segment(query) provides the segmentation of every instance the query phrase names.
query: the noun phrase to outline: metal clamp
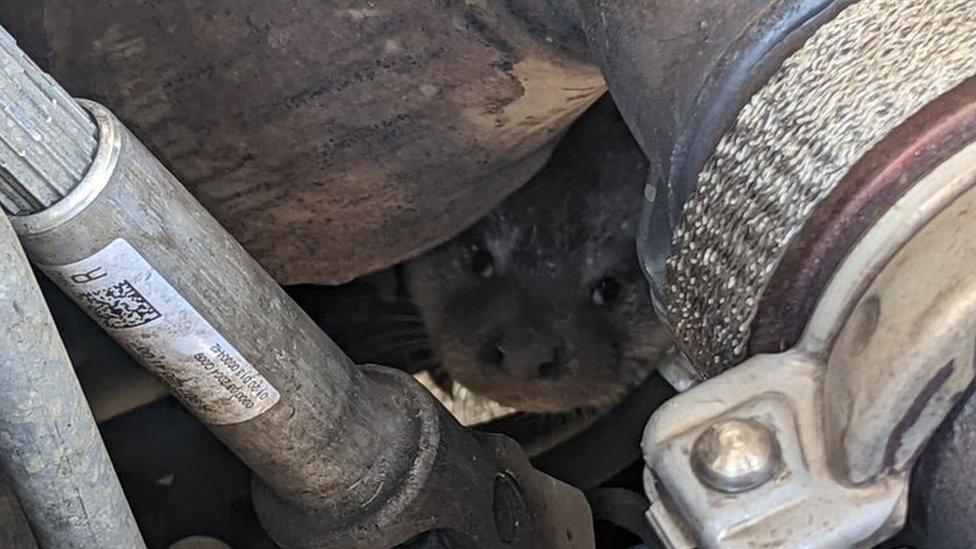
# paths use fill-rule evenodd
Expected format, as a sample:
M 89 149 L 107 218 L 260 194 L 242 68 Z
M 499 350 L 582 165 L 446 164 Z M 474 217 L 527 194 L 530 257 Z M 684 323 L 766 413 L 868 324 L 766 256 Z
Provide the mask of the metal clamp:
M 893 535 L 904 523 L 910 470 L 927 440 L 976 376 L 976 241 L 976 144 L 969 144 L 921 179 L 868 231 L 835 272 L 797 346 L 779 355 L 757 355 L 739 366 L 676 397 L 651 417 L 642 442 L 647 464 L 644 483 L 652 504 L 647 515 L 661 536 L 673 547 L 739 547 L 763 545 L 801 547 L 865 546 Z

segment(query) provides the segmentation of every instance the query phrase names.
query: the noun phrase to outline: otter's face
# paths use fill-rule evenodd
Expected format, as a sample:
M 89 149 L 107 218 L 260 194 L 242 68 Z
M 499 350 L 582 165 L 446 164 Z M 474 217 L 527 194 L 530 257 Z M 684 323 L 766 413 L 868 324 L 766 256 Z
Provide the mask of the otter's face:
M 636 256 L 635 236 L 643 177 L 643 157 L 628 168 L 636 173 L 610 181 L 600 177 L 570 177 L 561 180 L 545 179 L 545 172 L 466 233 L 408 266 L 409 287 L 423 315 L 439 358 L 450 375 L 465 386 L 506 405 L 527 411 L 548 412 L 611 404 L 649 373 L 667 345 L 665 332 L 656 319 Z

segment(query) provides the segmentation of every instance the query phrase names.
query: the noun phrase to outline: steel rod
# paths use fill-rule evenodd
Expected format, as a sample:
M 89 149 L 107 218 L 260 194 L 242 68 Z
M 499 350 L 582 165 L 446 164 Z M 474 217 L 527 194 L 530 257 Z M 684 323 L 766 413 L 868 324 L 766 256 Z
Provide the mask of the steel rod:
M 20 244 L 6 217 L 0 214 L 0 380 L 0 463 L 7 475 L 41 546 L 63 548 L 144 547 L 140 534 L 63 345 Z
M 514 442 L 482 441 L 463 429 L 409 374 L 381 367 L 357 367 L 179 182 L 108 110 L 94 103 L 81 102 L 98 126 L 98 143 L 89 167 L 63 198 L 34 213 L 9 217 L 31 259 L 131 354 L 168 385 L 168 389 L 256 473 L 255 509 L 274 540 L 288 547 L 392 546 L 430 529 L 451 527 L 487 546 L 512 546 L 505 536 L 516 530 L 524 532 L 517 546 L 585 546 L 592 541 L 587 504 L 580 493 L 531 469 Z M 521 484 L 501 495 L 512 500 L 527 498 L 539 512 L 498 524 L 494 500 L 499 474 L 519 469 Z M 573 515 L 573 525 L 561 525 L 554 539 L 548 514 Z M 466 490 L 464 507 L 444 505 L 444 497 L 460 488 Z M 549 511 L 549 497 L 560 500 L 559 508 Z M 12 152 L 0 147 L 0 163 Z M 35 171 L 46 171 L 43 154 Z M 13 184 L 0 177 L 8 195 Z
M 4 29 L 0 29 L 0 144 L 0 207 L 14 214 L 25 214 L 42 210 L 63 198 L 83 176 L 91 162 L 97 146 L 97 126 L 72 97 L 34 64 Z
M 28 215 L 9 216 L 32 260 L 142 364 L 155 374 L 283 499 L 310 508 L 329 507 L 339 516 L 382 502 L 399 484 L 393 480 L 409 473 L 425 423 L 435 416 L 406 410 L 408 396 L 386 376 L 373 381 L 346 356 L 132 134 L 105 108 L 86 102 L 84 115 L 95 122 L 98 141 L 88 166 L 60 199 Z M 8 38 L 0 52 L 0 88 L 26 89 L 31 82 L 38 88 L 28 95 L 11 94 L 8 112 L 23 113 L 13 126 L 47 128 L 24 155 L 15 147 L 0 147 L 0 166 L 29 165 L 19 172 L 54 180 L 62 164 L 73 164 L 87 154 L 87 131 L 55 132 L 85 119 L 71 110 L 59 114 L 29 107 L 41 97 L 66 98 L 64 90 L 27 60 Z M 37 186 L 18 175 L 16 182 L 0 177 L 0 188 L 7 197 Z M 9 122 L 0 132 L 8 142 Z M 31 200 L 44 202 L 39 193 Z

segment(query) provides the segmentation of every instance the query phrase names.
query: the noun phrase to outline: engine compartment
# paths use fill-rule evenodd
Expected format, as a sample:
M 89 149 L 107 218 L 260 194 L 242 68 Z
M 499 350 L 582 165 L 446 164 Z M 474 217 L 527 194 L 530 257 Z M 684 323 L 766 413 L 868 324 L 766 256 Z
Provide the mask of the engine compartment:
M 976 194 L 976 9 L 956 0 L 697 0 L 680 4 L 655 0 L 454 0 L 333 3 L 175 0 L 128 3 L 12 0 L 0 15 L 0 145 L 0 328 L 0 471 L 0 521 L 12 547 L 529 547 L 970 546 L 974 542 L 968 488 L 976 299 L 973 199 Z

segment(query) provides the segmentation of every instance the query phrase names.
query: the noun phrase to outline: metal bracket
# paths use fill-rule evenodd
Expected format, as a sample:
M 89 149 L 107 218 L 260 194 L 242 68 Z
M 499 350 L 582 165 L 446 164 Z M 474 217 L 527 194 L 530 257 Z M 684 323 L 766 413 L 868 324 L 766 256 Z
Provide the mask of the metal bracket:
M 976 241 L 976 144 L 971 144 L 938 166 L 911 188 L 867 233 L 835 272 L 797 347 L 779 355 L 757 355 L 741 365 L 682 394 L 663 406 L 650 420 L 642 442 L 646 460 L 645 485 L 651 504 L 648 516 L 662 538 L 673 547 L 739 547 L 763 545 L 801 547 L 867 546 L 895 534 L 904 522 L 910 470 L 925 443 L 976 376 Z M 726 427 L 728 419 L 745 420 L 772 434 L 775 453 L 756 446 L 760 438 Z M 761 482 L 739 489 L 741 476 L 760 470 L 771 471 Z M 713 437 L 706 472 L 701 469 L 704 436 Z

